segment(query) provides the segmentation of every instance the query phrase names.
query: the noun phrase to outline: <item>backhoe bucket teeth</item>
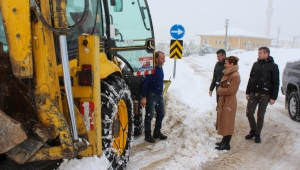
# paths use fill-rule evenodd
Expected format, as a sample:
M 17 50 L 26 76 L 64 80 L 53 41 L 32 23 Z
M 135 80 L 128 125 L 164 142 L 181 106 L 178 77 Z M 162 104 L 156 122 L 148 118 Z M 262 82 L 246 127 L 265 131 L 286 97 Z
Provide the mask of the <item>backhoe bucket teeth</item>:
M 7 156 L 8 156 L 13 160 L 20 164 L 22 164 L 26 162 L 36 151 L 40 149 L 43 145 L 50 137 L 49 129 L 44 127 L 41 125 L 37 123 L 35 125 L 31 126 L 31 124 L 27 124 L 27 126 L 26 128 L 28 133 L 27 136 L 28 136 L 26 140 L 21 143 L 17 146 L 6 152 Z
M 20 164 L 22 164 L 26 162 L 38 149 L 42 147 L 43 143 L 43 142 L 32 136 L 31 136 L 26 139 L 26 140 L 16 147 L 12 149 L 7 152 L 6 151 L 7 156 L 8 156 L 13 160 Z
M 0 147 L 0 153 L 3 153 L 7 151 L 16 146 L 22 142 L 26 139 L 27 139 L 27 136 L 22 126 L 22 124 L 6 115 L 1 109 L 0 111 Z

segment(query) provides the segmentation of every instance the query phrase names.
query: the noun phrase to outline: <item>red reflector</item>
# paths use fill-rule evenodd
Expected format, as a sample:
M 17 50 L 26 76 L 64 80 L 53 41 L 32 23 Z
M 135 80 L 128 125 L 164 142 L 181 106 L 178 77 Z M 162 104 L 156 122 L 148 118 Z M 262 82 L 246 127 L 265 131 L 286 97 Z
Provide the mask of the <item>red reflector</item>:
M 95 130 L 94 129 L 94 124 L 93 120 L 94 112 L 94 103 L 92 102 L 80 102 L 80 111 L 83 118 L 84 119 L 84 123 L 86 127 L 87 131 Z
M 82 67 L 82 71 L 91 71 L 92 65 L 88 64 L 83 64 Z
M 78 74 L 78 82 L 79 86 L 89 86 L 93 85 L 93 72 L 87 71 L 79 71 Z

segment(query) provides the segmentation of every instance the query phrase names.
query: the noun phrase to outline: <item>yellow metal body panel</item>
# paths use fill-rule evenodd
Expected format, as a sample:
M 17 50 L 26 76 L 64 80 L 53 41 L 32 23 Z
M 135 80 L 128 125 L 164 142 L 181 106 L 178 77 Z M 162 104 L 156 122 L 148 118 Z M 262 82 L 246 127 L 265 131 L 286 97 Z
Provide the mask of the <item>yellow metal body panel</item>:
M 100 53 L 100 66 L 101 64 L 100 71 L 100 78 L 103 79 L 115 72 L 120 72 L 121 74 L 121 71 L 119 67 L 111 61 L 107 59 L 107 57 L 105 53 Z
M 91 70 L 93 73 L 93 85 L 91 86 L 92 90 L 92 94 L 88 97 L 83 98 L 83 97 L 79 98 L 80 102 L 94 102 L 94 111 L 93 118 L 94 126 L 94 130 L 88 131 L 88 137 L 90 145 L 87 149 L 79 153 L 79 156 L 102 155 L 102 137 L 101 114 L 101 100 L 100 77 L 100 61 L 99 54 L 100 56 L 99 49 L 99 37 L 90 35 L 88 36 L 79 36 L 78 38 L 79 62 L 78 71 L 81 71 L 81 66 L 84 64 L 88 64 L 92 65 Z M 87 46 L 83 45 L 83 40 L 88 41 Z M 81 90 L 81 86 L 79 85 L 77 90 Z M 82 90 L 85 90 L 86 87 L 82 86 Z M 76 93 L 75 91 L 72 93 Z
M 72 88 L 73 90 L 72 89 L 73 93 L 73 97 L 76 98 L 92 98 L 93 92 L 93 91 L 92 87 L 86 86 L 75 86 Z
M 84 137 L 88 134 L 87 133 L 86 127 L 85 127 L 83 118 L 77 106 L 75 104 L 74 108 L 75 106 L 75 112 L 77 128 L 78 133 L 79 137 Z M 70 117 L 68 105 L 66 96 L 62 96 L 63 112 L 65 118 L 68 122 L 69 126 L 71 124 L 70 119 L 71 121 Z M 74 104 L 75 103 L 78 101 L 74 100 Z
M 57 146 L 57 147 L 46 148 L 42 148 L 37 151 L 28 161 L 30 162 L 40 160 L 55 160 L 64 158 L 68 158 L 67 157 L 63 157 L 62 153 L 64 153 L 63 149 L 61 147 Z
M 84 121 L 78 108 L 75 109 L 76 119 L 78 134 L 79 136 L 83 136 L 87 135 L 87 131 L 85 126 Z
M 37 109 L 39 110 L 43 110 L 45 115 L 46 112 L 47 114 L 50 118 L 50 119 L 54 126 L 56 131 L 58 131 L 60 140 L 60 145 L 61 143 L 62 150 L 66 150 L 69 155 L 68 158 L 70 158 L 75 155 L 71 152 L 74 152 L 73 143 L 73 142 L 69 128 L 69 126 L 62 112 L 60 112 L 56 106 L 48 97 L 47 95 L 42 95 L 38 96 L 37 94 L 36 98 L 37 98 L 41 101 L 36 101 L 38 105 L 37 104 Z M 66 157 L 62 157 L 60 158 L 64 158 Z M 41 103 L 44 102 L 46 103 Z
M 119 66 L 113 62 L 107 59 L 107 57 L 105 53 L 101 52 L 100 54 L 99 52 L 100 60 L 100 70 L 99 68 L 100 75 L 100 79 L 103 79 L 107 77 L 113 73 L 118 72 L 121 74 L 121 71 Z M 71 76 L 74 78 L 73 81 L 74 84 L 78 84 L 78 81 L 76 77 L 76 72 L 79 70 L 81 70 L 80 66 L 78 66 L 78 62 L 75 58 L 74 60 L 69 61 L 69 65 L 71 69 Z M 62 76 L 63 75 L 62 70 L 62 66 L 60 65 L 57 66 L 58 76 Z M 83 91 L 82 93 L 84 93 Z M 77 97 L 79 97 L 78 95 Z M 74 94 L 74 91 L 73 92 Z
M 70 71 L 70 74 L 73 78 L 77 76 L 76 75 L 78 65 L 78 61 L 75 59 L 71 60 L 69 62 Z M 56 68 L 58 76 L 63 76 L 62 66 L 61 64 L 56 67 Z M 76 80 L 75 80 L 76 82 L 78 81 Z M 77 84 L 79 83 L 74 83 Z
M 33 49 L 34 55 L 34 60 L 35 66 L 34 64 L 35 74 L 35 92 L 34 92 L 36 96 L 42 95 L 46 95 L 54 104 L 62 110 L 60 90 L 58 83 L 57 72 L 54 66 L 56 65 L 56 59 L 54 47 L 53 35 L 52 31 L 43 26 L 41 22 L 36 23 L 32 22 Z M 41 121 L 44 125 L 49 126 L 53 126 L 53 122 L 50 119 L 48 114 L 45 114 L 45 111 L 38 109 L 38 114 Z M 47 11 L 47 9 L 50 9 L 47 0 L 44 0 L 40 2 L 43 7 L 43 14 L 46 20 L 50 23 L 50 11 Z M 42 105 L 45 104 L 45 101 L 42 101 L 36 97 L 36 101 L 40 101 Z M 53 139 L 57 136 L 58 132 L 54 132 L 52 136 Z M 46 109 L 49 110 L 50 106 L 49 104 Z M 37 105 L 41 105 L 38 102 Z
M 78 155 L 80 158 L 82 157 L 93 156 L 91 155 L 96 155 L 100 156 L 102 154 L 102 140 L 101 138 L 97 140 L 96 135 L 95 137 L 95 132 L 93 131 L 88 131 L 87 134 L 88 134 L 89 144 L 88 148 L 80 152 Z M 94 147 L 96 147 L 98 142 L 100 142 L 101 144 L 101 148 L 97 149 Z M 94 154 L 97 151 L 100 153 Z M 100 125 L 101 127 L 101 124 Z
M 54 19 L 54 24 L 55 28 L 67 28 L 68 26 L 68 24 L 66 18 L 66 2 L 65 0 L 61 0 L 59 1 L 52 1 L 53 7 L 53 9 L 55 9 L 53 13 Z
M 13 74 L 18 78 L 33 78 L 33 63 L 31 41 L 31 37 L 32 39 L 31 33 L 30 10 L 30 5 L 29 0 L 1 0 L 0 5 L 2 13 L 4 27 L 5 27 L 7 42 L 10 50 L 9 50 L 12 67 Z
M 71 158 L 75 156 L 75 152 L 71 135 L 68 124 L 62 112 L 62 103 L 56 68 L 56 60 L 53 36 L 53 32 L 47 28 L 43 26 L 41 22 L 36 23 L 32 22 L 32 34 L 33 40 L 32 44 L 34 57 L 33 55 L 35 66 L 34 64 L 35 74 L 35 88 L 34 92 L 36 104 L 37 112 L 40 120 L 45 126 L 49 126 L 53 127 L 51 138 L 55 138 L 59 136 L 61 145 L 59 148 L 55 147 L 45 148 L 40 149 L 30 160 L 32 161 L 39 160 L 49 160 L 67 158 Z M 50 8 L 48 0 L 41 0 L 40 2 L 43 16 L 48 23 L 51 23 Z

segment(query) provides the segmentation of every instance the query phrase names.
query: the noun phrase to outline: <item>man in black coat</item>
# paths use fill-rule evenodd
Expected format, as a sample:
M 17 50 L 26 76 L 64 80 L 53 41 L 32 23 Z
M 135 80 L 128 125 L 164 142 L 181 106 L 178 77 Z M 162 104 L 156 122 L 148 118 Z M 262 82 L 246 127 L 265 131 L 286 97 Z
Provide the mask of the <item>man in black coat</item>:
M 226 68 L 224 67 L 226 54 L 225 50 L 221 49 L 216 52 L 217 56 L 217 60 L 218 60 L 214 68 L 213 77 L 210 87 L 209 91 L 209 95 L 212 96 L 212 92 L 216 86 L 216 91 L 219 86 L 220 86 L 220 82 L 223 76 L 223 72 L 222 71 Z M 216 99 L 218 103 L 218 101 L 219 95 L 217 94 L 216 93 Z
M 270 56 L 270 52 L 269 48 L 265 47 L 260 47 L 258 50 L 258 61 L 254 63 L 250 73 L 250 77 L 248 83 L 246 91 L 246 98 L 248 101 L 247 107 L 247 111 L 246 115 L 247 115 L 251 130 L 250 130 L 249 134 L 244 137 L 248 140 L 255 137 L 255 143 L 260 143 L 261 141 L 260 135 L 261 133 L 264 121 L 264 117 L 268 104 L 273 105 L 278 96 L 279 86 L 279 72 L 278 65 L 274 63 L 273 57 Z M 257 105 L 258 105 L 257 118 L 257 124 L 254 116 Z

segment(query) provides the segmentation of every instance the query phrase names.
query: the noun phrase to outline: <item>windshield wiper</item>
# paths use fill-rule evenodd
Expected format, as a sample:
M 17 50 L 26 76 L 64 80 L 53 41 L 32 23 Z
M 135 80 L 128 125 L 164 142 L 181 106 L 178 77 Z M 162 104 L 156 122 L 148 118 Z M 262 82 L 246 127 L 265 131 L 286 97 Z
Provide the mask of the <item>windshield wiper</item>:
M 143 20 L 144 26 L 149 32 L 150 28 L 147 27 L 145 22 L 146 16 L 145 18 L 144 10 L 148 9 L 145 7 L 141 7 L 140 5 L 140 1 L 138 0 L 138 3 L 141 15 Z

